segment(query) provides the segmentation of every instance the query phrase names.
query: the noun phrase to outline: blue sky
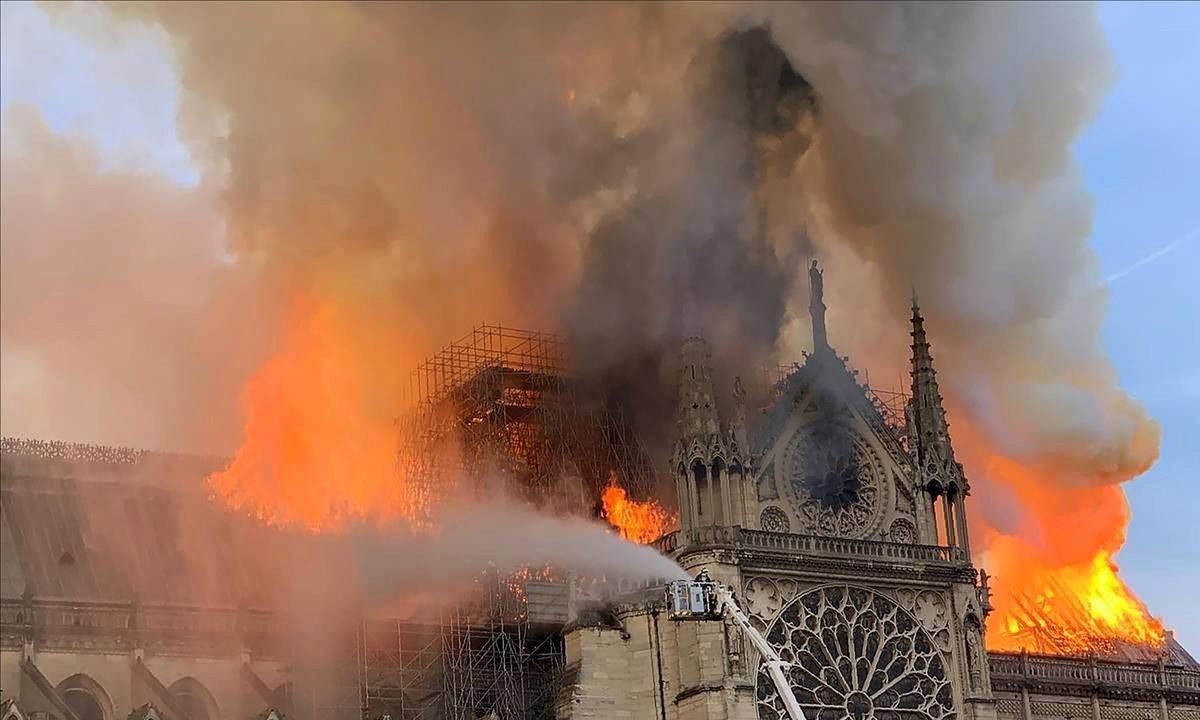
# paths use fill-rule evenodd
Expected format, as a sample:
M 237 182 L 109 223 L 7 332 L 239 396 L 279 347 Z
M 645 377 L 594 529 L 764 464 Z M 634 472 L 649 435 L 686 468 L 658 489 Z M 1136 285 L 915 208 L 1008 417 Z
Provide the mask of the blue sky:
M 1110 309 L 1103 337 L 1124 385 L 1163 425 L 1162 457 L 1152 470 L 1126 487 L 1134 512 L 1127 545 L 1118 558 L 1123 575 L 1194 653 L 1200 655 L 1200 619 L 1193 609 L 1200 592 L 1200 542 L 1195 494 L 1200 467 L 1200 266 L 1200 45 L 1200 3 L 1103 4 L 1099 10 L 1121 73 L 1097 119 L 1075 146 L 1097 206 L 1093 241 L 1110 288 Z M 164 37 L 154 29 L 125 26 L 105 49 L 55 27 L 41 10 L 27 3 L 0 3 L 3 22 L 0 104 L 6 109 L 14 100 L 35 105 L 57 132 L 78 131 L 95 140 L 105 163 L 163 172 L 185 183 L 195 183 L 198 174 L 176 134 L 175 121 L 179 95 Z M 66 11 L 97 14 L 94 23 L 107 24 L 97 9 L 80 3 Z
M 1102 4 L 1099 12 L 1122 74 L 1099 116 L 1075 147 L 1097 206 L 1093 239 L 1106 278 L 1121 274 L 1109 282 L 1110 304 L 1103 339 L 1125 388 L 1161 422 L 1163 433 L 1159 463 L 1126 487 L 1134 514 L 1126 546 L 1117 558 L 1124 576 L 1154 611 L 1163 615 L 1192 654 L 1200 654 L 1200 619 L 1194 609 L 1200 593 L 1200 529 L 1196 494 L 1200 487 L 1200 222 L 1200 44 L 1200 3 L 1164 3 Z
M 4 2 L 0 4 L 3 61 L 0 65 L 0 107 L 7 109 L 13 101 L 36 106 L 49 126 L 58 133 L 79 132 L 97 145 L 103 164 L 165 173 L 184 183 L 194 184 L 199 176 L 175 130 L 180 91 L 165 34 L 160 29 L 112 20 L 101 7 L 81 3 L 68 6 L 58 12 L 90 16 L 74 25 L 92 27 L 104 40 L 82 37 L 62 27 L 31 2 Z

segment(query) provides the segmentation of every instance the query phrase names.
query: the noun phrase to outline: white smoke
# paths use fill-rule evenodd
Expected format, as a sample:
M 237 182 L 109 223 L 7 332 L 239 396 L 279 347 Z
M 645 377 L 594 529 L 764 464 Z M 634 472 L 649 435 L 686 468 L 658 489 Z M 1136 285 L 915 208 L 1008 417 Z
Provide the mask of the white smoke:
M 407 526 L 355 531 L 350 534 L 361 569 L 367 595 L 379 598 L 393 597 L 418 588 L 421 592 L 456 587 L 477 576 L 482 569 L 496 570 L 503 578 L 526 568 L 537 570 L 548 568 L 560 578 L 575 573 L 590 577 L 625 578 L 631 580 L 686 579 L 687 575 L 676 564 L 653 549 L 624 540 L 610 528 L 584 518 L 551 516 L 517 501 L 498 499 L 486 502 L 455 506 L 436 518 L 432 530 L 415 530 Z

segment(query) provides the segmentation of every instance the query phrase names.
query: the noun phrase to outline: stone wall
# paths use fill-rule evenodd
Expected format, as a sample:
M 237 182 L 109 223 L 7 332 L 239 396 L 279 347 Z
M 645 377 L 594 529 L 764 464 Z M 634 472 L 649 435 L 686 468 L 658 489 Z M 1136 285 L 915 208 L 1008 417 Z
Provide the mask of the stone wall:
M 644 604 L 619 608 L 608 623 L 591 622 L 567 629 L 565 636 L 567 662 L 572 671 L 572 683 L 559 707 L 559 720 L 605 720 L 612 718 L 635 720 L 756 720 L 753 686 L 736 672 L 731 659 L 730 646 L 741 648 L 733 628 L 723 621 L 670 621 L 658 607 Z
M 162 702 L 139 676 L 134 667 L 137 660 L 129 654 L 76 652 L 41 652 L 30 655 L 36 669 L 55 689 L 72 676 L 84 675 L 100 688 L 105 696 L 101 704 L 111 706 L 113 719 L 123 719 L 134 709 L 148 702 L 162 707 Z M 266 710 L 271 703 L 260 695 L 246 678 L 242 658 L 148 657 L 144 659 L 145 667 L 162 686 L 169 688 L 181 681 L 194 681 L 211 696 L 216 706 L 215 720 L 244 720 Z M 24 709 L 35 710 L 45 703 L 34 681 L 22 666 L 26 656 L 22 650 L 5 649 L 0 654 L 0 698 L 17 700 Z M 268 688 L 275 688 L 286 680 L 286 668 L 278 661 L 256 661 L 247 666 Z

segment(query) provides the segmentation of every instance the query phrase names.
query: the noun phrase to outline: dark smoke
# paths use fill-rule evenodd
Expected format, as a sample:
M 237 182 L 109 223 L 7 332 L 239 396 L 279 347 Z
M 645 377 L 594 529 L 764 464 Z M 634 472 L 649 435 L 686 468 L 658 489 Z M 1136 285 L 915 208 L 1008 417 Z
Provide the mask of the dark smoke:
M 664 448 L 675 403 L 675 369 L 678 347 L 687 335 L 704 334 L 711 340 L 721 366 L 732 371 L 765 365 L 778 342 L 798 268 L 811 248 L 802 228 L 791 229 L 782 255 L 767 242 L 774 208 L 767 192 L 777 173 L 787 173 L 811 139 L 812 91 L 762 28 L 713 38 L 688 65 L 683 79 L 688 95 L 678 123 L 651 126 L 630 137 L 607 138 L 616 151 L 603 154 L 627 157 L 624 172 L 628 178 L 654 177 L 670 167 L 669 182 L 641 187 L 618 209 L 601 218 L 585 240 L 580 281 L 561 319 L 579 358 L 579 369 L 613 396 L 652 445 Z M 593 177 L 587 193 L 598 194 L 607 188 Z M 639 148 L 637 153 L 620 152 L 630 146 Z
M 325 387 L 339 411 L 361 414 L 363 422 L 332 423 L 330 431 L 391 423 L 407 368 L 482 320 L 562 330 L 571 338 L 579 367 L 661 446 L 673 392 L 672 359 L 681 336 L 702 331 L 714 346 L 719 379 L 771 359 L 794 360 L 808 344 L 804 269 L 811 254 L 825 261 L 831 343 L 887 386 L 901 384 L 906 364 L 906 303 L 914 287 L 921 297 L 957 438 L 975 483 L 987 483 L 986 456 L 1013 458 L 1054 488 L 1110 486 L 1143 472 L 1156 457 L 1158 428 L 1120 388 L 1098 341 L 1104 301 L 1089 240 L 1091 209 L 1070 143 L 1095 112 L 1114 73 L 1093 6 L 1085 4 L 428 4 L 406 3 L 234 4 L 142 3 L 111 6 L 120 16 L 161 26 L 171 39 L 183 92 L 178 125 L 212 187 L 221 189 L 221 211 L 236 272 L 282 305 L 301 295 L 323 310 L 338 330 L 322 360 L 364 387 Z M 201 401 L 166 406 L 229 426 L 227 394 L 196 392 Z M 12 235 L 6 202 L 5 246 L 38 242 L 34 231 Z M 220 388 L 201 366 L 190 389 Z M 236 356 L 254 343 L 230 342 L 221 351 Z M 354 437 L 333 439 L 327 447 L 355 448 Z M 155 283 L 176 270 L 151 267 Z M 152 303 L 134 303 L 129 314 L 148 313 Z

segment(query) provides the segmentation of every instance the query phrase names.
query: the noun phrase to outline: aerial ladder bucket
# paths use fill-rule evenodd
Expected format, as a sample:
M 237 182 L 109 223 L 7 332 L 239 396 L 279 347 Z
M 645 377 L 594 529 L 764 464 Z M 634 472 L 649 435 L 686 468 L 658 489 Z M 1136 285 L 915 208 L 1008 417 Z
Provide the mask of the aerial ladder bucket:
M 781 699 L 790 720 L 806 720 L 785 672 L 792 665 L 783 660 L 762 634 L 753 625 L 737 604 L 730 589 L 708 579 L 706 573 L 702 574 L 694 581 L 682 580 L 667 584 L 666 597 L 669 618 L 676 621 L 729 619 L 739 627 L 761 654 L 766 671 Z

